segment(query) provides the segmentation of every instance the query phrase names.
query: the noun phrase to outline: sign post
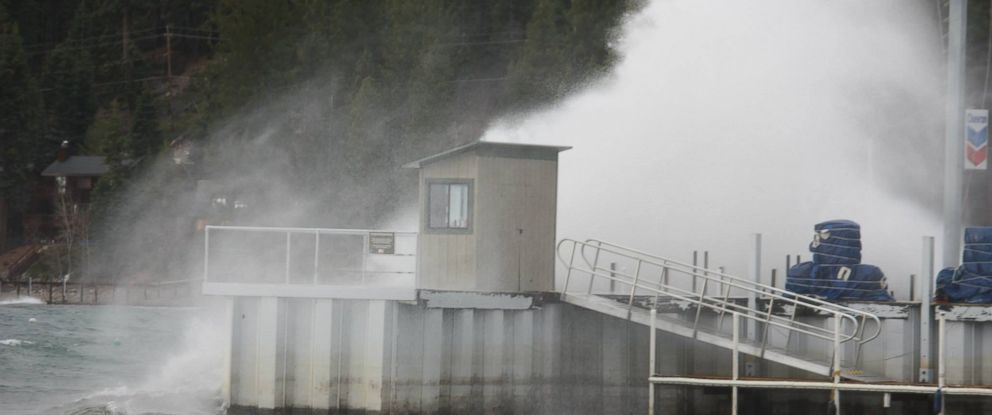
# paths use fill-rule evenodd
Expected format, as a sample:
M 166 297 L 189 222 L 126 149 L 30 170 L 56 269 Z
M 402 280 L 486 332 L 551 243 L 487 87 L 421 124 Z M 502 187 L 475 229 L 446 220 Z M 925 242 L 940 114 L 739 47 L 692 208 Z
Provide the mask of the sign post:
M 986 170 L 988 163 L 988 110 L 968 109 L 965 115 L 965 144 L 964 165 L 966 170 Z

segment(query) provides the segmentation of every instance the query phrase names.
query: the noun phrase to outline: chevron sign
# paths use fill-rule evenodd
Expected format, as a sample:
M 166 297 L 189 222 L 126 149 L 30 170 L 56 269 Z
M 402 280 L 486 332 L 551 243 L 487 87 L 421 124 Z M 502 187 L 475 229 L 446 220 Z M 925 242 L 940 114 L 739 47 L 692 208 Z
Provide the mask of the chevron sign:
M 988 163 L 988 110 L 967 109 L 965 116 L 965 169 L 970 170 L 986 170 Z

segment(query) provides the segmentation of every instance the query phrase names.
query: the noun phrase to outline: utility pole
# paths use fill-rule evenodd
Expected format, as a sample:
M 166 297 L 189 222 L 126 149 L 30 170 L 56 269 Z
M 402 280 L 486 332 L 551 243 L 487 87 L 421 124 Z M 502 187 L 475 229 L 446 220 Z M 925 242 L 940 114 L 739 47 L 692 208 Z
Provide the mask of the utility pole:
M 960 259 L 960 249 L 962 241 L 962 221 L 963 165 L 964 151 L 963 147 L 964 133 L 963 129 L 964 121 L 963 95 L 965 78 L 965 46 L 967 15 L 967 0 L 949 0 L 947 60 L 947 91 L 945 107 L 945 122 L 943 212 L 944 217 L 942 263 L 944 267 L 957 266 Z

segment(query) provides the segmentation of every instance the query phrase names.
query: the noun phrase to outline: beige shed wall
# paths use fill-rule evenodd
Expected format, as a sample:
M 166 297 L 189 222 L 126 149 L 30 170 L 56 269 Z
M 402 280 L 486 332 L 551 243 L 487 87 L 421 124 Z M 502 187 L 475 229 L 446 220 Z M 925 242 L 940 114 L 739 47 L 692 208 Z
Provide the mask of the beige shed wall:
M 468 290 L 475 290 L 476 272 L 476 248 L 477 234 L 474 223 L 472 233 L 460 234 L 429 233 L 426 229 L 426 204 L 427 192 L 426 183 L 429 178 L 461 178 L 478 180 L 478 156 L 474 153 L 464 153 L 439 162 L 424 166 L 420 171 L 420 215 L 419 219 L 420 227 L 418 246 L 417 287 L 423 289 Z M 478 182 L 473 187 L 475 206 L 478 206 Z M 477 222 L 478 214 L 472 219 Z
M 476 185 L 476 234 L 478 238 L 477 279 L 477 289 L 483 291 L 552 291 L 554 280 L 554 258 L 557 188 L 557 162 L 549 160 L 523 159 L 496 157 L 480 157 Z

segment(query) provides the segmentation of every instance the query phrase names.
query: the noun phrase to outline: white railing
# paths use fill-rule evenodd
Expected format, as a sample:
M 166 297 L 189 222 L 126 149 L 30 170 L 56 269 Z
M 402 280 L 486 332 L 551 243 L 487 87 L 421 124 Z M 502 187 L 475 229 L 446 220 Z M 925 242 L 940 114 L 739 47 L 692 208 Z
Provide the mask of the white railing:
M 785 330 L 788 334 L 787 344 L 793 334 L 805 335 L 831 343 L 830 353 L 839 371 L 841 344 L 855 341 L 857 356 L 862 345 L 878 336 L 881 329 L 880 319 L 873 314 L 810 297 L 800 295 L 721 272 L 700 267 L 597 240 L 580 241 L 565 239 L 558 244 L 557 255 L 566 268 L 565 281 L 561 291 L 564 296 L 574 292 L 576 274 L 588 276 L 588 281 L 578 292 L 588 295 L 621 293 L 629 307 L 636 306 L 635 300 L 647 298 L 647 307 L 656 307 L 660 298 L 683 302 L 695 308 L 692 320 L 687 322 L 695 334 L 699 329 L 701 313 L 705 309 L 718 315 L 718 328 L 722 326 L 724 316 L 730 314 L 763 327 L 761 338 L 751 340 L 759 344 L 762 356 L 767 346 L 769 329 L 773 327 Z M 823 327 L 795 319 L 802 308 L 834 318 L 833 327 Z M 738 298 L 751 295 L 766 302 L 763 310 L 756 304 L 741 303 Z M 874 330 L 869 336 L 864 333 L 869 321 L 873 322 Z M 609 287 L 596 284 L 597 280 L 608 282 Z M 776 313 L 776 305 L 788 314 Z M 613 266 L 619 262 L 624 263 L 621 267 Z
M 417 233 L 413 232 L 378 230 L 228 226 L 206 226 L 204 240 L 204 287 L 207 294 L 250 295 L 271 291 L 287 296 L 322 297 L 334 297 L 342 292 L 342 287 L 361 288 L 389 287 L 413 290 L 415 283 Z M 335 287 L 333 293 L 326 287 Z

